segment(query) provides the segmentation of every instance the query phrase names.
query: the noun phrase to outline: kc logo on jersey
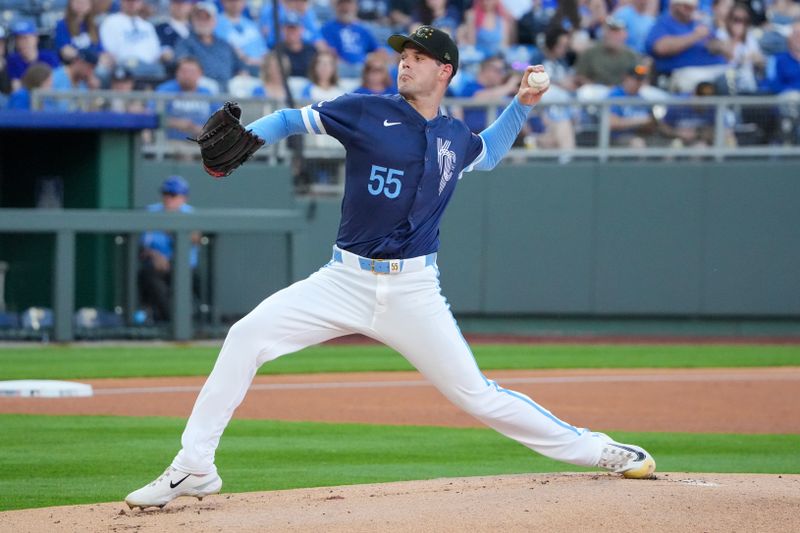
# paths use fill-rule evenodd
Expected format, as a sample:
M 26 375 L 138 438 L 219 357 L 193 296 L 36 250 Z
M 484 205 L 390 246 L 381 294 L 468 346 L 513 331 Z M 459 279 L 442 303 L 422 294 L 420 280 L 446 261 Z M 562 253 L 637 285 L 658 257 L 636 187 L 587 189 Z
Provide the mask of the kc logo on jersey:
M 437 137 L 437 145 L 438 161 L 440 172 L 439 194 L 441 194 L 447 183 L 452 177 L 456 161 L 456 154 L 450 149 L 451 141 L 442 139 Z

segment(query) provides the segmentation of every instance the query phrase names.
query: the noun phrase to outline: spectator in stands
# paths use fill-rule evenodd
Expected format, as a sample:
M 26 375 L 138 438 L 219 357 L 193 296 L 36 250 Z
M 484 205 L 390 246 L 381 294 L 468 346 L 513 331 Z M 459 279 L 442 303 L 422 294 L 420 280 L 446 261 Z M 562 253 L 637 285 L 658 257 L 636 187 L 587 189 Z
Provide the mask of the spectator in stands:
M 500 0 L 475 0 L 473 7 L 467 10 L 464 16 L 464 22 L 459 37 L 459 44 L 474 45 L 485 58 L 501 53 L 512 43 L 516 41 L 516 23 L 507 13 Z
M 555 6 L 545 5 L 552 3 L 540 0 L 532 0 L 530 9 L 517 20 L 517 43 L 532 46 L 539 46 L 545 34 L 549 27 L 551 19 L 555 11 Z
M 2 108 L 6 97 L 10 94 L 12 89 L 11 84 L 11 78 L 8 71 L 8 63 L 6 59 L 7 48 L 6 50 L 7 41 L 5 29 L 0 25 L 0 108 Z
M 100 88 L 100 81 L 95 74 L 95 70 L 100 56 L 95 51 L 90 48 L 81 49 L 80 51 L 65 64 L 57 68 L 53 72 L 53 78 L 52 87 L 54 90 L 71 91 L 86 91 L 90 89 L 95 90 Z
M 16 90 L 22 87 L 21 79 L 29 66 L 35 62 L 42 62 L 47 64 L 52 68 L 57 67 L 60 63 L 56 54 L 49 50 L 43 50 L 39 48 L 39 37 L 35 25 L 27 20 L 19 20 L 11 25 L 11 31 L 14 37 L 15 51 L 8 55 L 8 72 L 12 82 L 12 89 Z
M 27 110 L 31 110 L 31 91 L 38 89 L 50 89 L 52 86 L 52 68 L 49 64 L 42 62 L 34 62 L 28 66 L 20 81 L 21 85 L 19 89 L 15 90 L 11 95 L 8 102 L 8 109 Z M 54 107 L 45 101 L 42 110 L 54 110 Z
M 613 145 L 635 148 L 644 148 L 647 144 L 647 138 L 655 132 L 657 125 L 650 105 L 611 105 L 610 110 L 610 117 L 609 122 L 611 133 L 611 141 Z M 616 98 L 635 98 L 643 100 L 639 93 L 648 76 L 648 69 L 642 65 L 638 65 L 626 73 L 621 84 L 611 89 L 607 97 L 611 99 Z
M 319 50 L 327 48 L 321 33 L 320 23 L 314 8 L 310 5 L 310 0 L 284 0 L 279 6 L 278 14 L 279 24 L 283 23 L 287 14 L 291 12 L 297 15 L 301 19 L 303 28 L 303 40 L 314 45 Z M 259 26 L 269 48 L 274 48 L 276 43 L 276 35 L 273 17 L 273 1 L 264 1 L 259 17 Z
M 389 14 L 390 24 L 398 31 L 403 33 L 407 31 L 413 21 L 413 13 L 418 4 L 418 2 L 414 0 L 390 0 L 389 5 Z M 459 13 L 459 21 L 461 17 Z
M 263 37 L 260 32 L 257 23 L 243 15 L 246 5 L 245 0 L 222 0 L 223 10 L 219 17 L 215 30 L 216 36 L 227 41 L 234 49 L 241 62 L 251 75 L 258 75 L 264 56 L 268 51 Z
M 621 84 L 624 74 L 638 64 L 638 58 L 636 53 L 625 45 L 627 34 L 624 22 L 613 17 L 607 17 L 601 41 L 579 55 L 575 68 L 579 85 L 590 83 L 612 86 Z
M 55 32 L 55 48 L 58 52 L 61 60 L 66 63 L 75 58 L 80 50 L 89 49 L 96 53 L 106 68 L 110 68 L 113 61 L 111 57 L 101 55 L 103 49 L 100 41 L 99 30 L 94 18 L 91 0 L 68 0 L 63 18 L 56 23 Z
M 647 36 L 654 23 L 659 12 L 657 3 L 650 0 L 634 0 L 621 6 L 612 14 L 615 19 L 623 21 L 627 30 L 627 38 L 625 44 L 639 54 L 645 54 L 645 45 Z
M 119 97 L 111 97 L 104 101 L 102 109 L 106 111 L 110 111 L 120 113 L 144 113 L 148 111 L 143 100 Z M 118 66 L 111 72 L 110 83 L 110 90 L 122 94 L 128 94 L 135 90 L 135 80 L 131 72 L 122 66 Z M 149 138 L 152 133 L 148 131 L 144 137 Z
M 308 76 L 310 82 L 301 90 L 301 98 L 314 101 L 328 100 L 344 94 L 345 90 L 340 86 L 337 65 L 338 57 L 333 51 L 321 51 L 316 54 L 312 62 Z
M 574 69 L 569 63 L 567 57 L 570 51 L 570 36 L 568 32 L 562 28 L 556 26 L 552 26 L 546 30 L 544 37 L 544 45 L 542 49 L 543 58 L 541 62 L 550 78 L 551 86 L 557 86 L 565 91 L 572 92 L 578 87 Z M 553 90 L 552 87 L 545 96 Z
M 566 162 L 571 159 L 570 151 L 575 149 L 576 139 L 571 108 L 567 105 L 554 105 L 558 104 L 569 104 L 574 98 L 574 92 L 578 86 L 574 69 L 570 66 L 567 58 L 570 51 L 570 34 L 564 29 L 558 26 L 550 26 L 544 33 L 541 62 L 550 76 L 550 87 L 543 97 L 541 104 L 546 104 L 533 112 L 524 130 L 526 146 L 534 146 L 551 149 L 558 149 L 562 151 L 558 161 Z
M 210 79 L 216 87 L 210 88 L 213 93 L 226 91 L 230 79 L 240 72 L 244 73 L 245 69 L 234 49 L 228 42 L 219 38 L 214 34 L 217 22 L 217 9 L 213 3 L 206 1 L 201 1 L 194 5 L 190 19 L 193 31 L 188 38 L 179 42 L 176 49 L 176 55 L 178 59 L 189 56 L 198 60 L 206 77 Z
M 357 17 L 357 6 L 355 0 L 335 0 L 335 19 L 322 26 L 322 35 L 326 42 L 335 52 L 339 59 L 339 74 L 345 77 L 359 77 L 367 55 L 379 48 L 378 42 L 366 26 L 361 23 Z
M 174 75 L 176 63 L 175 58 L 175 49 L 179 41 L 189 37 L 191 30 L 189 19 L 192 7 L 192 0 L 170 0 L 169 9 L 169 19 L 156 25 L 156 30 L 161 47 L 161 59 L 166 68 L 168 75 Z
M 358 10 L 357 15 L 359 19 L 368 23 L 378 26 L 388 26 L 389 20 L 389 12 L 390 8 L 388 0 L 361 0 L 357 2 L 358 4 Z
M 607 14 L 605 3 L 601 0 L 585 0 L 581 2 L 577 0 L 559 0 L 555 11 L 550 21 L 550 27 L 559 27 L 568 31 L 570 35 L 570 47 L 574 52 L 579 54 L 586 50 L 591 45 L 595 30 L 601 26 Z
M 379 43 L 383 43 L 394 32 L 389 23 L 389 10 L 390 12 L 389 0 L 358 0 L 357 3 L 358 8 L 357 13 L 357 17 L 376 39 Z
M 661 131 L 669 137 L 673 138 L 672 147 L 688 147 L 703 148 L 713 146 L 714 142 L 716 109 L 711 105 L 670 105 L 660 125 Z M 702 82 L 697 85 L 694 95 L 698 97 L 716 96 L 716 91 L 714 84 L 707 82 Z M 730 124 L 726 124 L 726 146 L 736 146 L 736 140 Z
M 287 101 L 287 95 L 286 87 L 284 83 L 279 62 L 282 58 L 284 70 L 288 73 L 291 67 L 287 56 L 278 54 L 275 50 L 265 55 L 262 64 L 260 75 L 261 83 L 253 89 L 252 96 L 264 98 L 278 101 L 278 107 L 284 106 Z
M 721 87 L 723 94 L 753 94 L 759 91 L 758 72 L 763 72 L 765 60 L 757 40 L 750 30 L 750 11 L 747 5 L 743 3 L 737 3 L 730 10 L 724 27 L 717 29 L 716 36 L 724 45 L 724 52 L 728 60 L 728 70 L 725 75 L 724 82 Z
M 140 265 L 138 276 L 140 303 L 149 310 L 153 321 L 157 323 L 167 321 L 171 318 L 172 280 L 172 269 L 174 254 L 174 242 L 171 234 L 161 231 L 148 231 L 142 235 L 139 242 L 140 252 Z M 151 212 L 191 213 L 195 209 L 187 203 L 190 189 L 186 180 L 180 176 L 174 175 L 164 180 L 160 188 L 161 202 L 148 205 L 146 209 Z M 199 233 L 192 233 L 193 244 L 190 254 L 190 265 L 193 271 L 193 291 L 196 296 L 199 292 L 199 279 L 196 273 L 199 257 L 198 243 L 200 238 Z
M 475 103 L 486 102 L 494 102 L 507 98 L 516 93 L 520 83 L 520 78 L 518 74 L 510 71 L 502 56 L 493 56 L 482 61 L 476 79 L 465 84 L 458 96 L 465 98 L 471 98 Z M 488 112 L 486 107 L 464 108 L 463 119 L 471 131 L 478 133 L 484 130 L 489 122 L 487 118 Z M 504 104 L 497 107 L 498 115 L 504 108 Z
M 287 11 L 286 16 L 282 24 L 283 39 L 275 50 L 288 57 L 290 64 L 290 69 L 289 76 L 301 77 L 305 77 L 308 73 L 311 63 L 316 52 L 316 48 L 310 43 L 303 40 L 303 29 L 301 17 L 293 12 Z
M 389 71 L 388 61 L 386 55 L 380 52 L 375 52 L 367 56 L 361 80 L 361 85 L 353 91 L 353 93 L 382 95 L 395 94 L 396 92 L 392 78 Z
M 794 0 L 775 0 L 767 2 L 768 8 L 767 17 L 771 22 L 773 24 L 778 25 L 789 26 L 800 17 L 800 4 Z
M 702 81 L 712 81 L 725 72 L 727 60 L 723 54 L 724 45 L 712 36 L 712 30 L 708 25 L 697 22 L 694 18 L 698 0 L 670 0 L 669 11 L 658 17 L 646 39 L 646 50 L 654 59 L 654 65 L 657 75 L 670 75 L 670 87 L 673 91 L 685 93 L 693 92 L 697 84 Z
M 770 89 L 775 93 L 785 93 L 795 91 L 800 91 L 800 19 L 792 24 L 791 32 L 787 40 L 787 51 L 775 56 L 774 61 L 774 66 L 770 69 L 769 84 Z
M 454 6 L 448 4 L 447 0 L 425 0 L 419 3 L 417 8 L 412 13 L 412 20 L 414 24 L 427 25 L 435 27 L 446 32 L 454 38 L 456 37 L 460 23 L 460 14 Z
M 213 111 L 210 100 L 204 99 L 192 99 L 191 95 L 211 95 L 210 91 L 199 84 L 200 80 L 203 75 L 203 70 L 198 60 L 192 57 L 182 57 L 177 64 L 175 78 L 159 85 L 156 89 L 156 93 L 172 93 L 181 95 L 167 102 L 166 108 L 167 124 L 167 138 L 179 142 L 173 143 L 173 148 L 181 155 L 185 155 L 187 145 L 185 141 L 186 137 L 197 138 L 201 132 L 203 125 Z
M 131 70 L 135 77 L 145 80 L 161 80 L 166 74 L 165 68 L 160 61 L 161 57 L 161 47 L 154 25 L 141 17 L 139 13 L 142 7 L 142 0 L 121 0 L 121 8 L 120 12 L 107 15 L 100 26 L 100 39 L 104 50 L 111 54 L 116 64 L 122 65 Z

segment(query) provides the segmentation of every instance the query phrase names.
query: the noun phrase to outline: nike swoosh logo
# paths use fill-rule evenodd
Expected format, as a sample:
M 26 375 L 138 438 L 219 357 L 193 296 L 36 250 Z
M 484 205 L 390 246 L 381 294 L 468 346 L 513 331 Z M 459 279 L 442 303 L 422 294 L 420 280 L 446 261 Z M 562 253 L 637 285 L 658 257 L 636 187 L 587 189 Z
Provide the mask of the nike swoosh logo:
M 402 123 L 400 122 L 389 122 L 388 120 L 384 120 L 383 125 L 386 127 L 397 125 L 399 125 Z
M 189 477 L 191 476 L 191 474 L 187 474 L 185 477 L 175 483 L 171 482 L 170 483 L 170 488 L 174 488 L 173 489 L 179 485 Z
M 617 447 L 636 454 L 637 456 L 637 461 L 640 461 L 645 459 L 645 454 L 639 451 L 629 447 L 617 444 L 612 445 Z

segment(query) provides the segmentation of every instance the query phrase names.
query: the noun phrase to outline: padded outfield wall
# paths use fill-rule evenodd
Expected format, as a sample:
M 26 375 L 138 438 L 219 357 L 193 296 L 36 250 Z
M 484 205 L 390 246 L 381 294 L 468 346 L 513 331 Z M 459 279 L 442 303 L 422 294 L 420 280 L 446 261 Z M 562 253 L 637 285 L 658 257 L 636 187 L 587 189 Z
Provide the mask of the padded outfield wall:
M 443 289 L 455 313 L 599 316 L 800 317 L 800 165 L 795 162 L 750 161 L 722 163 L 638 162 L 503 166 L 490 173 L 469 173 L 462 179 L 443 222 L 440 260 Z M 330 240 L 334 238 L 339 201 L 317 201 L 312 226 L 308 271 L 327 260 Z

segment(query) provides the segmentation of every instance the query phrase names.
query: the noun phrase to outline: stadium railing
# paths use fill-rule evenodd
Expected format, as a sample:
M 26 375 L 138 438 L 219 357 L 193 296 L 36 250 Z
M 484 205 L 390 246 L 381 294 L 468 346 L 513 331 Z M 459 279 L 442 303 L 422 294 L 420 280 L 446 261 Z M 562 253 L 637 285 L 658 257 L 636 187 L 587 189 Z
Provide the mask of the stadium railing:
M 542 103 L 534 109 L 528 122 L 530 131 L 512 148 L 505 162 L 509 164 L 547 160 L 562 162 L 577 160 L 603 161 L 627 158 L 657 160 L 693 159 L 717 161 L 741 158 L 800 158 L 800 92 L 776 96 L 742 96 L 684 97 L 659 95 L 647 98 L 611 98 L 587 100 L 577 99 L 554 103 Z M 187 142 L 181 151 L 181 143 L 167 143 L 165 120 L 169 115 L 169 104 L 177 99 L 210 102 L 212 107 L 228 100 L 238 101 L 243 108 L 243 121 L 248 122 L 279 108 L 278 102 L 257 98 L 242 98 L 231 95 L 181 95 L 151 92 L 79 91 L 39 91 L 33 93 L 33 109 L 41 109 L 45 103 L 67 110 L 105 110 L 137 105 L 148 112 L 154 112 L 162 117 L 160 129 L 147 134 L 142 145 L 143 157 L 156 159 L 197 156 L 197 148 Z M 654 120 L 653 132 L 637 134 L 644 142 L 638 147 L 619 145 L 619 134 L 611 129 L 611 114 L 621 109 L 628 112 L 649 112 Z M 442 105 L 457 117 L 463 109 L 478 108 L 486 111 L 486 124 L 491 123 L 507 104 L 507 100 L 477 102 L 472 99 L 451 98 L 444 101 Z M 340 161 L 345 153 L 336 141 L 309 138 L 304 141 L 303 158 Z M 573 149 L 547 145 L 541 141 L 555 120 L 569 120 L 575 145 Z M 285 141 L 258 151 L 255 159 L 274 164 L 287 161 L 291 154 Z M 705 143 L 692 146 L 674 134 L 675 126 L 682 128 L 708 128 L 708 138 Z M 312 102 L 298 102 L 298 107 Z

